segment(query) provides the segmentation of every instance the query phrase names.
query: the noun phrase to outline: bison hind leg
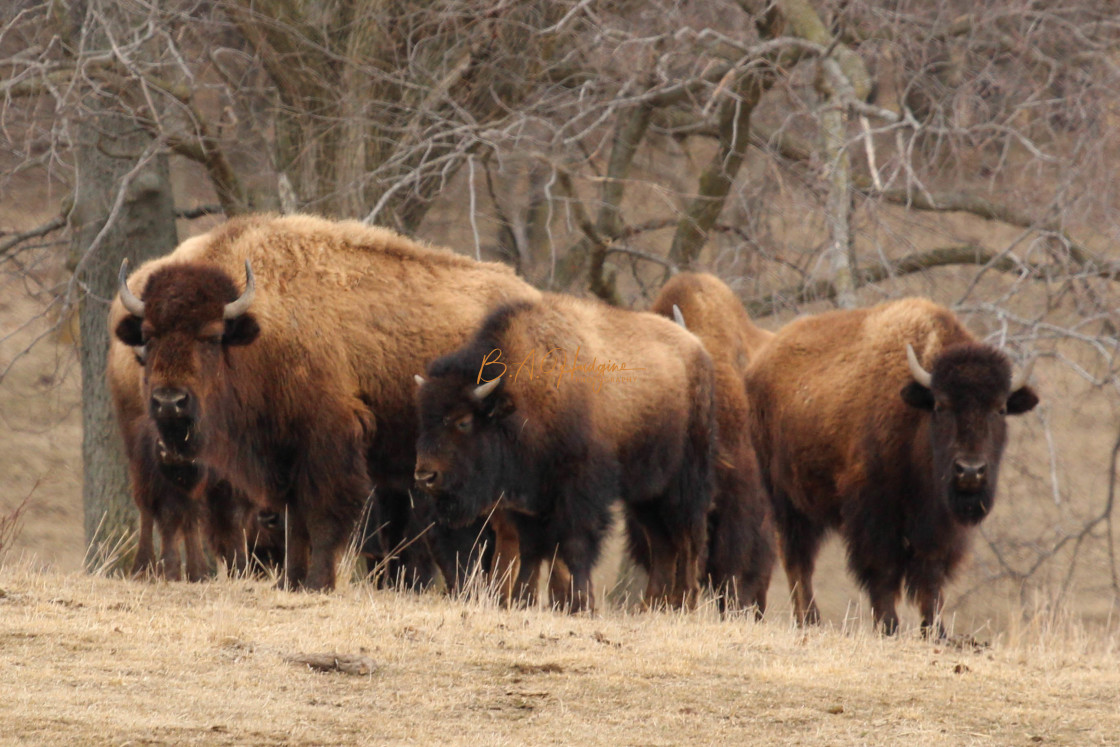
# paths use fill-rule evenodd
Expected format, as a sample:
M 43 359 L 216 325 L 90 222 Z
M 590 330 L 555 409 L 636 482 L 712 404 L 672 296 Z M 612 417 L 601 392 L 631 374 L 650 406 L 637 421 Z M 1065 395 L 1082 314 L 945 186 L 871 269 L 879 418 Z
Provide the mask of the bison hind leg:
M 721 614 L 726 614 L 729 610 L 754 608 L 756 620 L 765 612 L 766 597 L 776 557 L 773 526 L 770 517 L 768 500 L 757 480 L 757 470 L 751 466 L 736 468 L 721 465 L 717 471 L 716 507 L 709 515 L 706 561 L 703 567 L 718 601 Z
M 813 589 L 813 577 L 816 559 L 827 527 L 813 521 L 795 508 L 786 494 L 775 490 L 772 496 L 772 506 L 780 540 L 782 560 L 794 606 L 795 619 L 798 625 L 815 625 L 820 623 L 820 615 Z
M 675 607 L 688 607 L 698 599 L 701 570 L 700 564 L 706 550 L 708 535 L 708 516 L 711 496 L 709 479 L 693 464 L 684 464 L 665 491 L 649 500 L 627 503 L 627 525 L 630 536 L 629 543 L 634 561 L 648 570 L 647 603 L 663 602 Z

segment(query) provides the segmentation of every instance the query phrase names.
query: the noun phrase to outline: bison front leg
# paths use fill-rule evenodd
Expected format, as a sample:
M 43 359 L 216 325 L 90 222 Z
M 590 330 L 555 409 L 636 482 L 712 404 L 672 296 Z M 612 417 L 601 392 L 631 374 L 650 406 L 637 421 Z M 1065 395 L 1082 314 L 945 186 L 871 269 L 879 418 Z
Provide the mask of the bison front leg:
M 182 575 L 180 554 L 178 550 L 178 544 L 181 526 L 181 522 L 168 519 L 159 523 L 159 530 L 161 538 L 161 546 L 160 569 L 162 575 L 169 581 L 180 581 Z
M 885 635 L 896 635 L 899 625 L 899 618 L 897 612 L 897 603 L 901 590 L 901 572 L 879 568 L 871 569 L 854 569 L 861 583 L 867 590 L 869 595 L 876 627 Z
M 569 613 L 576 614 L 582 612 L 594 612 L 595 604 L 593 586 L 591 575 L 592 567 L 582 560 L 569 558 L 564 563 L 569 566 L 571 580 L 570 589 L 565 595 L 571 602 L 566 605 Z
M 644 605 L 650 609 L 670 604 L 670 599 L 678 573 L 677 568 L 678 556 L 669 543 L 665 541 L 647 528 L 643 528 L 644 543 L 649 549 L 651 558 L 645 595 Z
M 921 631 L 925 638 L 946 639 L 946 632 L 942 623 L 942 612 L 944 600 L 940 587 L 927 587 L 919 590 L 916 596 L 921 616 Z
M 549 604 L 556 609 L 569 609 L 572 603 L 573 595 L 573 582 L 571 574 L 564 563 L 558 558 L 554 558 L 550 561 L 539 560 L 532 566 L 526 587 L 535 595 L 540 586 L 541 575 L 547 563 L 548 569 L 546 580 L 549 593 Z
M 869 589 L 872 608 L 876 627 L 885 635 L 893 635 L 897 633 L 899 625 L 899 619 L 896 606 L 899 593 L 897 588 L 885 587 Z
M 156 573 L 156 561 L 154 543 L 154 516 L 150 509 L 143 507 L 140 511 L 140 521 L 138 546 L 131 573 L 135 577 L 151 575 Z
M 676 575 L 670 600 L 672 606 L 683 609 L 688 609 L 695 605 L 699 597 L 700 557 L 702 548 L 697 546 L 692 538 L 687 538 L 677 554 L 677 561 L 675 565 Z
M 570 603 L 567 610 L 573 614 L 581 612 L 593 612 L 595 604 L 591 573 L 599 551 L 599 538 L 596 534 L 586 535 L 580 533 L 563 538 L 556 554 L 567 568 L 570 574 Z
M 194 582 L 198 582 L 208 579 L 210 575 L 209 566 L 206 559 L 200 530 L 197 521 L 190 521 L 184 524 L 183 534 L 186 556 L 186 562 L 187 580 Z
M 340 500 L 335 506 L 315 508 L 306 519 L 308 546 L 304 554 L 307 559 L 307 568 L 303 588 L 310 591 L 330 591 L 335 588 L 338 566 L 345 548 L 358 523 L 364 501 L 369 493 L 368 487 L 342 489 L 340 496 L 352 497 L 351 501 Z
M 571 604 L 573 579 L 570 572 L 562 560 L 556 558 L 550 563 L 548 583 L 551 605 L 558 607 L 566 607 Z
M 207 519 L 208 539 L 213 551 L 225 566 L 228 574 L 244 576 L 250 569 L 247 529 L 257 512 L 244 494 L 234 490 L 226 480 L 220 480 L 206 487 L 201 498 L 207 508 Z
M 520 543 L 517 528 L 505 511 L 495 510 L 490 518 L 490 525 L 495 534 L 495 550 L 491 561 L 490 576 L 498 591 L 503 606 L 509 606 L 513 598 L 521 564 Z
M 284 513 L 284 529 L 285 557 L 283 572 L 277 583 L 278 588 L 290 590 L 296 590 L 302 587 L 308 575 L 310 548 L 308 529 L 302 517 L 301 513 L 292 507 L 288 507 Z
M 289 518 L 297 525 L 289 534 L 289 556 L 287 580 L 290 588 L 299 586 L 310 591 L 329 591 L 334 589 L 340 560 L 344 549 L 357 528 L 366 502 L 371 496 L 373 487 L 367 471 L 362 427 L 352 412 L 332 414 L 329 409 L 322 412 L 318 421 L 308 425 L 313 435 L 300 462 L 293 471 Z

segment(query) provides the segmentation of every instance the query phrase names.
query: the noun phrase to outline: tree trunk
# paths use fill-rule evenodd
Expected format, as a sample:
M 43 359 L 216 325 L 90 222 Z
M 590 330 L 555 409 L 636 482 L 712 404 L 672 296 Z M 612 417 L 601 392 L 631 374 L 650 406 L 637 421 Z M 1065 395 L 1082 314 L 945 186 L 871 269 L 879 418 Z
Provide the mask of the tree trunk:
M 71 235 L 70 259 L 81 291 L 79 311 L 84 473 L 83 498 L 87 569 L 92 570 L 120 562 L 121 540 L 134 530 L 136 511 L 131 498 L 125 454 L 108 387 L 105 371 L 110 334 L 106 321 L 109 304 L 117 290 L 117 275 L 122 259 L 127 257 L 134 268 L 145 259 L 169 252 L 177 243 L 174 208 L 166 156 L 143 156 L 152 139 L 126 116 L 102 110 L 77 129 L 75 205 L 70 215 Z
M 720 214 L 746 156 L 750 133 L 751 115 L 768 83 L 753 73 L 745 74 L 721 106 L 718 118 L 718 148 L 699 178 L 698 193 L 688 206 L 677 226 L 669 252 L 669 260 L 683 269 L 688 269 L 696 262 L 708 238 L 709 232 Z

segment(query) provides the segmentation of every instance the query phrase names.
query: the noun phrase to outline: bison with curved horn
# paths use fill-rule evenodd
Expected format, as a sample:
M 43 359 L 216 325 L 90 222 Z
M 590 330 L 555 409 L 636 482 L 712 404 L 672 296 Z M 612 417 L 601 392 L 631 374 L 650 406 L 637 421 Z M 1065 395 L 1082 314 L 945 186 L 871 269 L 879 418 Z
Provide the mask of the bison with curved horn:
M 205 514 L 197 499 L 229 490 L 260 508 L 286 516 L 287 549 L 283 585 L 325 590 L 334 587 L 339 557 L 375 484 L 379 496 L 407 493 L 415 461 L 416 418 L 412 374 L 437 356 L 462 344 L 493 305 L 540 296 L 508 268 L 421 245 L 385 229 L 302 216 L 253 215 L 233 219 L 207 233 L 185 241 L 171 254 L 143 265 L 128 278 L 125 266 L 108 322 L 114 334 L 108 372 L 130 462 L 134 497 L 141 513 L 141 538 L 135 569 L 157 566 L 151 530 L 159 514 L 166 564 L 179 562 L 177 554 L 166 555 L 180 530 L 187 540 L 188 575 L 204 574 L 196 529 Z
M 923 632 L 942 636 L 943 589 L 964 557 L 972 529 L 992 511 L 1007 434 L 1006 416 L 1026 413 L 1039 401 L 1026 381 L 1029 369 L 1014 374 L 1006 354 L 977 340 L 949 310 L 923 299 L 903 299 L 867 309 L 836 311 L 799 319 L 782 328 L 747 369 L 746 382 L 751 405 L 751 433 L 776 516 L 784 562 L 799 622 L 819 622 L 819 612 L 813 597 L 812 577 L 818 548 L 825 531 L 838 529 L 846 544 L 849 569 L 869 595 L 876 625 L 889 634 L 898 629 L 897 601 L 903 589 L 919 608 Z
M 712 361 L 697 338 L 659 315 L 621 310 L 585 300 L 547 293 L 540 302 L 507 304 L 493 311 L 469 343 L 431 363 L 417 390 L 421 429 L 417 449 L 416 480 L 433 498 L 447 523 L 462 523 L 498 510 L 513 520 L 520 545 L 520 573 L 514 593 L 531 597 L 532 580 L 542 560 L 557 557 L 571 575 L 571 610 L 592 608 L 591 572 L 610 521 L 610 505 L 621 498 L 631 528 L 640 532 L 653 560 L 646 597 L 653 603 L 688 604 L 698 591 L 698 562 L 703 548 L 711 487 L 711 454 L 714 432 Z

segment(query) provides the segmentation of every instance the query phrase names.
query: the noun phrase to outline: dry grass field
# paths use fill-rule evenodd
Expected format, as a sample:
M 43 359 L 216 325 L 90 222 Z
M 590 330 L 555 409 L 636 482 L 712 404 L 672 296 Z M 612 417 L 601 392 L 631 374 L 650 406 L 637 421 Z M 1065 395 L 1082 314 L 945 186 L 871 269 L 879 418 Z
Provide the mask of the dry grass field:
M 593 617 L 571 617 L 544 610 L 501 610 L 485 596 L 470 601 L 379 591 L 354 583 L 331 595 L 295 595 L 274 590 L 266 581 L 222 580 L 201 584 L 140 583 L 35 569 L 24 563 L 8 563 L 0 571 L 0 741 L 17 743 L 128 744 L 173 743 L 241 744 L 432 743 L 463 744 L 1116 744 L 1120 737 L 1120 648 L 1115 640 L 1089 635 L 1075 625 L 1008 630 L 988 648 L 973 650 L 934 645 L 910 635 L 888 640 L 870 633 L 865 621 L 803 633 L 775 615 L 761 624 L 741 619 L 721 620 L 709 608 L 688 614 L 607 612 Z M 323 653 L 362 659 L 358 674 L 315 670 L 292 659 Z

